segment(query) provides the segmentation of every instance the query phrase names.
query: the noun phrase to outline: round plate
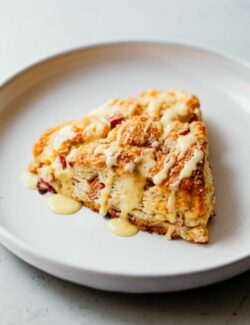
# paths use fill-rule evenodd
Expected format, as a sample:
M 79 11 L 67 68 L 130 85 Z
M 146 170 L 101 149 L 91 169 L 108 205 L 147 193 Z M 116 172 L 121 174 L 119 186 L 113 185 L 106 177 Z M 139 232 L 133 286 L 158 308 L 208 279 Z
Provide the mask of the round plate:
M 131 43 L 118 43 L 94 46 L 65 53 L 42 62 L 22 72 L 4 84 L 0 92 L 1 125 L 0 130 L 0 235 L 1 243 L 18 256 L 29 263 L 53 275 L 75 282 L 100 289 L 129 292 L 154 292 L 180 290 L 204 285 L 225 279 L 248 269 L 250 264 L 249 168 L 250 164 L 249 140 L 250 124 L 250 75 L 248 66 L 211 52 L 181 45 L 157 43 L 133 42 Z M 203 117 L 208 128 L 210 144 L 210 161 L 214 175 L 217 199 L 216 216 L 210 224 L 211 242 L 207 245 L 195 245 L 180 240 L 166 241 L 162 236 L 140 232 L 137 236 L 126 238 L 114 236 L 107 227 L 107 220 L 85 208 L 71 216 L 62 216 L 51 213 L 46 206 L 47 197 L 25 189 L 19 179 L 20 172 L 25 169 L 31 158 L 32 145 L 44 130 L 65 120 L 79 118 L 91 109 L 113 97 L 124 98 L 138 95 L 142 91 L 151 88 L 165 90 L 169 88 L 184 89 L 196 94 L 200 98 Z

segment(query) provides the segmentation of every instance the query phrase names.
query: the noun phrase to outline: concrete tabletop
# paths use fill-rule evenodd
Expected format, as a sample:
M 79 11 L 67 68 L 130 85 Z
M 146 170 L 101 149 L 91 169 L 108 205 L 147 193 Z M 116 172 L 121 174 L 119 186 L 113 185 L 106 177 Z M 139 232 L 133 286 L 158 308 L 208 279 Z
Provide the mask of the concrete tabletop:
M 21 69 L 40 59 L 67 49 L 102 41 L 148 39 L 172 41 L 186 43 L 219 50 L 250 62 L 250 0 L 150 0 L 115 0 L 42 0 L 0 0 L 0 83 Z M 26 264 L 0 246 L 0 325 L 23 324 L 80 324 L 197 324 L 201 325 L 206 324 L 250 324 L 250 272 L 246 273 L 228 281 L 208 287 L 184 292 L 155 295 L 130 295 L 102 292 L 68 283 L 48 275 Z

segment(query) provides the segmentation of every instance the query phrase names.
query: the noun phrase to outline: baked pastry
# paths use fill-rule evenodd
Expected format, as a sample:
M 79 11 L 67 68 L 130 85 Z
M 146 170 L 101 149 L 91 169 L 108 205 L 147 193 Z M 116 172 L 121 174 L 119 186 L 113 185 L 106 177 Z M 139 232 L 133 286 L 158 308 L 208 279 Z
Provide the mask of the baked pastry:
M 29 166 L 29 171 L 38 175 L 37 188 L 40 193 L 50 192 L 57 193 L 73 198 L 94 211 L 99 211 L 102 216 L 127 220 L 141 230 L 163 234 L 168 239 L 179 237 L 195 243 L 207 243 L 209 239 L 207 224 L 214 211 L 215 198 L 213 180 L 208 160 L 208 143 L 206 127 L 201 119 L 199 99 L 189 93 L 182 91 L 169 90 L 165 92 L 150 90 L 142 93 L 139 98 L 133 98 L 125 100 L 114 99 L 95 109 L 79 120 L 64 123 L 46 131 L 34 146 L 33 150 L 34 160 Z

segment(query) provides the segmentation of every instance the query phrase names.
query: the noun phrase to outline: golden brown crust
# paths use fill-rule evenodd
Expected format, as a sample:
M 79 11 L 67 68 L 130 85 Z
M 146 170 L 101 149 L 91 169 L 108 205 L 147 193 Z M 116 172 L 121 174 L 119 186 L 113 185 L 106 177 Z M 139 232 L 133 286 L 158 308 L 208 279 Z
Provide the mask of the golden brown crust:
M 42 153 L 48 142 L 51 136 L 59 130 L 64 126 L 69 124 L 72 122 L 65 122 L 55 127 L 53 127 L 45 131 L 36 143 L 34 144 L 33 149 L 33 154 L 34 158 L 39 157 Z

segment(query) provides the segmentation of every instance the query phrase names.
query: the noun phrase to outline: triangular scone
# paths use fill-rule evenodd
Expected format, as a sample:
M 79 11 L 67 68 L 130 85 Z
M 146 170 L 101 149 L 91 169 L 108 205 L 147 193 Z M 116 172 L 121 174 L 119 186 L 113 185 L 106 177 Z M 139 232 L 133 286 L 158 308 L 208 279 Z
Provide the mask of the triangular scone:
M 152 90 L 141 93 L 141 97 L 124 100 L 115 99 L 92 111 L 80 120 L 64 123 L 45 132 L 33 148 L 34 160 L 29 167 L 30 171 L 38 175 L 38 190 L 42 193 L 47 191 L 56 192 L 76 199 L 94 211 L 98 211 L 104 216 L 127 218 L 141 230 L 163 234 L 169 239 L 180 237 L 188 241 L 199 243 L 207 243 L 209 238 L 207 224 L 214 211 L 215 198 L 212 174 L 208 161 L 208 142 L 206 128 L 201 119 L 199 100 L 187 92 L 171 90 L 164 92 Z

